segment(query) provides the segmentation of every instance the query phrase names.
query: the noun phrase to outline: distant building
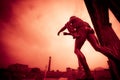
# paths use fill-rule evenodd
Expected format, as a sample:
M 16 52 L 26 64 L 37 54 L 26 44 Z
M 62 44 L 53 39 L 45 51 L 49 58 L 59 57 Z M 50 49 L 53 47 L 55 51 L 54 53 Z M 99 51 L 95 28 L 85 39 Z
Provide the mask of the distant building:
M 26 72 L 29 72 L 30 70 L 30 68 L 28 68 L 28 65 L 20 64 L 16 63 L 16 64 L 9 65 L 8 68 L 10 71 L 19 72 L 24 72 L 22 73 Z
M 64 75 L 66 76 L 63 76 L 68 78 L 68 80 L 78 80 L 76 79 L 80 80 L 84 80 L 85 76 L 85 73 L 83 69 L 78 69 L 80 68 L 76 69 L 73 69 L 69 67 L 67 68 L 66 69 L 66 73 Z M 93 71 L 91 71 L 93 75 L 95 80 L 111 80 L 111 76 L 109 70 L 110 69 L 98 68 L 97 68 Z
M 28 65 L 20 64 L 11 64 L 13 65 L 9 65 L 8 68 L 9 72 L 11 76 L 11 80 L 43 80 L 43 78 L 44 72 L 43 72 L 38 68 L 29 68 Z
M 109 69 L 99 69 L 92 71 L 93 74 L 95 79 L 98 80 L 111 80 L 112 79 L 111 76 Z

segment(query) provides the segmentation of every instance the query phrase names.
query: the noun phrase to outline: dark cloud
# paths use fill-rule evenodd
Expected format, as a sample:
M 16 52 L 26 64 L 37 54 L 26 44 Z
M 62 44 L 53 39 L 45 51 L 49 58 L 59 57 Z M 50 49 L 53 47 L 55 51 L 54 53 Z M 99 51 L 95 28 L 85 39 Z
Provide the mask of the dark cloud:
M 3 21 L 9 21 L 13 14 L 12 8 L 12 4 L 16 2 L 16 0 L 1 0 L 0 3 L 0 19 Z
M 5 45 L 4 44 L 4 43 L 0 41 L 0 64 L 1 66 L 0 67 L 4 67 L 8 64 L 5 63 L 9 63 L 11 61 L 10 56 L 8 53 L 7 48 L 9 48 Z
M 12 18 L 14 15 L 13 10 L 13 6 L 12 8 L 13 4 L 17 4 L 19 0 L 0 0 L 0 66 L 1 64 L 0 68 L 3 64 L 5 66 L 7 62 L 8 64 L 11 60 L 8 49 L 9 49 L 8 44 L 7 45 L 4 41 L 5 35 L 4 34 L 6 33 L 4 33 L 6 30 L 7 29 L 10 31 L 8 31 L 11 35 L 12 30 L 11 32 L 10 29 L 10 28 L 14 26 L 7 26 L 11 23 Z

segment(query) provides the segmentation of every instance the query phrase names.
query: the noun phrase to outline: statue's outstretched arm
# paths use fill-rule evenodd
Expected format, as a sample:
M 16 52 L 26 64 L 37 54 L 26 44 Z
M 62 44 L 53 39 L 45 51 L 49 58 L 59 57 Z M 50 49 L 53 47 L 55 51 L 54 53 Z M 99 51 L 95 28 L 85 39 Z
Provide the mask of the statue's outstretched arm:
M 58 35 L 66 29 L 65 25 L 64 27 L 63 27 L 58 31 L 57 35 Z
M 62 32 L 67 28 L 69 27 L 70 23 L 71 22 L 67 22 L 64 26 L 65 27 L 62 27 L 59 31 L 57 35 L 58 35 Z

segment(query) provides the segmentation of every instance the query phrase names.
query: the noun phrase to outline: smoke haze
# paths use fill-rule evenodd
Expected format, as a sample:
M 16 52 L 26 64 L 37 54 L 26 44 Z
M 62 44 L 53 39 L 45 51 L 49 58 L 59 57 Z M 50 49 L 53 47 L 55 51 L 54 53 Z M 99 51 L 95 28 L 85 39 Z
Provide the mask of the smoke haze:
M 64 26 L 64 25 L 68 20 L 70 16 L 74 15 L 78 16 L 86 21 L 92 26 L 92 24 L 90 18 L 88 14 L 85 6 L 82 0 L 4 0 L 0 1 L 0 37 L 1 35 L 0 42 L 0 67 L 5 67 L 9 65 L 10 64 L 19 63 L 23 64 L 27 64 L 31 67 L 38 67 L 41 69 L 45 69 L 45 66 L 48 65 L 48 59 L 50 55 L 52 58 L 52 69 L 56 69 L 63 70 L 67 67 L 77 68 L 78 64 L 77 63 L 77 58 L 75 54 L 74 53 L 74 41 L 71 36 L 62 36 L 62 33 L 58 38 L 57 33 L 60 28 Z M 94 50 L 86 40 L 85 44 L 82 49 L 87 59 L 91 69 L 93 69 L 99 66 L 101 66 L 107 68 L 107 58 L 97 52 L 94 51 Z M 118 27 L 116 26 L 120 25 L 117 21 L 116 23 L 114 23 L 115 27 L 114 29 L 116 32 L 118 36 L 120 36 Z M 111 18 L 110 18 L 112 22 L 117 20 L 113 17 Z M 97 64 L 100 63 L 102 64 Z

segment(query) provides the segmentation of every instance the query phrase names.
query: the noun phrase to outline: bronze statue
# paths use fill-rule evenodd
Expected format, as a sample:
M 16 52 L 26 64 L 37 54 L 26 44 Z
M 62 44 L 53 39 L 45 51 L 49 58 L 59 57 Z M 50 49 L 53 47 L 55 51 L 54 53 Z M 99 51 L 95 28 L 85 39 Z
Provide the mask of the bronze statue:
M 101 52 L 102 54 L 116 62 L 117 61 L 119 61 L 119 59 L 118 59 L 114 56 L 111 54 L 113 53 L 112 50 L 106 47 L 101 46 L 98 41 L 94 33 L 94 31 L 87 22 L 86 22 L 75 16 L 71 16 L 73 17 L 70 17 L 69 21 L 66 23 L 64 27 L 63 27 L 59 30 L 58 35 L 62 32 L 64 33 L 62 34 L 67 35 L 72 35 L 75 40 L 75 44 L 74 53 L 77 55 L 79 64 L 82 64 L 83 67 L 88 80 L 92 80 L 94 79 L 91 73 L 88 65 L 86 61 L 86 59 L 82 52 L 80 50 L 86 39 L 88 40 L 95 50 Z M 68 29 L 69 32 L 63 32 L 66 28 L 67 29 Z

